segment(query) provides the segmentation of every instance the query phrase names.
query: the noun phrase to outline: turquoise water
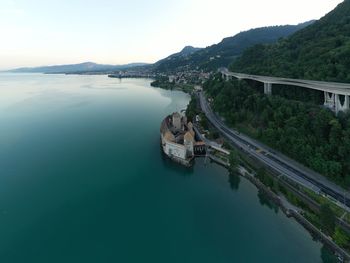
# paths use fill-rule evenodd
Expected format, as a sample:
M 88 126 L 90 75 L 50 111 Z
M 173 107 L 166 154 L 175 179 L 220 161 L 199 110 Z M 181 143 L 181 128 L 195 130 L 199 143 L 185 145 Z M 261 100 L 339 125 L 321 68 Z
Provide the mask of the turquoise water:
M 250 183 L 237 177 L 229 177 L 227 171 L 218 165 L 207 163 L 202 159 L 198 159 L 193 169 L 186 169 L 172 163 L 162 156 L 159 143 L 159 125 L 164 116 L 172 112 L 186 107 L 190 97 L 183 93 L 151 88 L 149 80 L 137 79 L 120 80 L 99 76 L 27 75 L 0 74 L 0 263 L 27 262 L 241 262 L 321 262 L 326 252 L 304 229 L 266 201 Z

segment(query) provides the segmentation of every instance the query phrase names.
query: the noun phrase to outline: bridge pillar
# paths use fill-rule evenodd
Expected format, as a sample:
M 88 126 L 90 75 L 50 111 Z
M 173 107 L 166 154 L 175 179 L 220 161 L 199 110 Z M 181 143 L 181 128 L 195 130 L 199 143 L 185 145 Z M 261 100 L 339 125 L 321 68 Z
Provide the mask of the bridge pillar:
M 264 94 L 269 95 L 273 94 L 272 93 L 272 84 L 270 83 L 264 83 Z
M 324 101 L 324 106 L 332 110 L 332 111 L 336 111 L 336 106 L 335 95 L 334 93 L 326 92 L 325 90 L 324 94 L 325 102 Z
M 228 74 L 222 73 L 222 78 L 227 81 L 229 81 L 231 78 Z
M 342 104 L 340 99 L 340 95 L 339 94 L 335 94 L 335 110 L 337 114 L 339 111 L 343 111 L 344 112 L 348 110 L 349 110 L 350 105 L 349 104 L 349 96 L 347 95 L 344 96 L 344 103 Z

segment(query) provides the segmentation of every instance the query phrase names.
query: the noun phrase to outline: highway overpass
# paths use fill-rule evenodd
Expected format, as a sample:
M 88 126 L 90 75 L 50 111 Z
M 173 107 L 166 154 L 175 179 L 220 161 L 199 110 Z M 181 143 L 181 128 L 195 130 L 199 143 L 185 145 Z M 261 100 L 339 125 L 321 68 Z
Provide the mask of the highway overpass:
M 340 111 L 346 111 L 350 109 L 350 84 L 343 83 L 316 81 L 284 78 L 254 75 L 239 73 L 231 72 L 226 68 L 220 68 L 219 71 L 224 78 L 228 80 L 233 78 L 248 80 L 252 80 L 260 82 L 264 84 L 264 94 L 272 94 L 272 90 L 273 84 L 294 86 L 317 90 L 324 92 L 324 105 L 332 110 L 337 113 Z

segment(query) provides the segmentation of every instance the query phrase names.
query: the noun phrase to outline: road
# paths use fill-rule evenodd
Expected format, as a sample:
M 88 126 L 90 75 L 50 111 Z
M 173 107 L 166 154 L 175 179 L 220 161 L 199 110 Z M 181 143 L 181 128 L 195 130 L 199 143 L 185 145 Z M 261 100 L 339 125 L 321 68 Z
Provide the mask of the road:
M 268 147 L 226 126 L 226 124 L 213 112 L 204 96 L 203 92 L 199 93 L 200 104 L 203 111 L 210 122 L 227 138 L 231 141 L 244 152 L 258 160 L 265 165 L 278 173 L 303 186 L 317 193 L 323 193 L 332 199 L 334 199 L 340 205 L 345 204 L 345 208 L 350 212 L 350 199 L 346 197 L 349 196 L 349 192 L 346 191 L 339 186 L 329 181 L 323 176 L 316 173 L 307 168 L 306 168 L 285 156 L 272 150 Z

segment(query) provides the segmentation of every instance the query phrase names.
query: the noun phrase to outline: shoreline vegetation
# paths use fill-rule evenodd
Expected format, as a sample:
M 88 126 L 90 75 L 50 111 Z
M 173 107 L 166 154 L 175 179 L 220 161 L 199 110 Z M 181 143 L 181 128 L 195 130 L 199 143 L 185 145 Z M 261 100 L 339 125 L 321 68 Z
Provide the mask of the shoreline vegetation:
M 177 90 L 185 92 L 190 94 L 193 90 L 194 85 L 190 84 L 185 84 L 183 83 L 179 84 L 174 82 L 170 82 L 168 81 L 168 77 L 159 77 L 151 83 L 151 85 L 152 87 L 159 88 L 167 90 Z
M 334 252 L 341 260 L 350 261 L 350 215 L 343 209 L 339 207 L 329 200 L 287 180 L 281 178 L 276 174 L 246 155 L 224 138 L 222 138 L 219 132 L 211 125 L 202 112 L 197 98 L 193 88 L 185 87 L 171 83 L 165 79 L 153 81 L 152 86 L 170 90 L 180 90 L 185 92 L 191 94 L 191 100 L 186 111 L 189 120 L 193 119 L 196 115 L 200 116 L 200 120 L 197 124 L 201 131 L 205 133 L 207 138 L 211 140 L 222 140 L 224 148 L 228 149 L 232 153 L 227 157 L 223 156 L 219 153 L 213 152 L 214 157 L 211 160 L 225 166 L 229 172 L 230 181 L 237 181 L 236 177 L 242 176 L 247 179 L 258 188 L 260 194 L 264 194 L 289 217 L 292 217 L 314 236 Z M 215 85 L 209 81 L 204 84 L 205 91 L 208 95 L 208 85 Z

